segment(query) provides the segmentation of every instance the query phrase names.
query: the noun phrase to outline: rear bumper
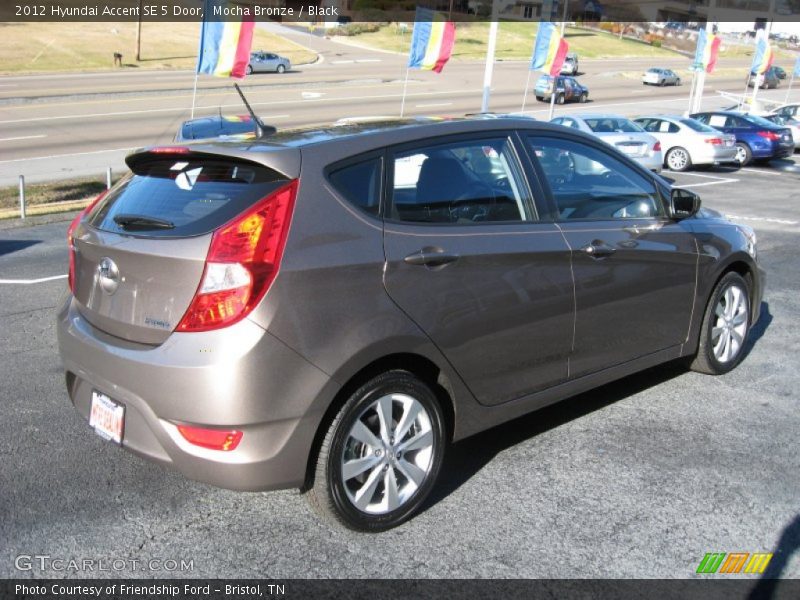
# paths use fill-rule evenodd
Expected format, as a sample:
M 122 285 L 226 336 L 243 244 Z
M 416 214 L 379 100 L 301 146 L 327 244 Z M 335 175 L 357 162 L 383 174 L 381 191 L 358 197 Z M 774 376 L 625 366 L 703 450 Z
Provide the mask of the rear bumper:
M 651 171 L 658 173 L 662 172 L 663 164 L 663 154 L 659 151 L 654 154 L 649 156 L 637 157 L 633 158 L 641 165 Z
M 708 147 L 699 147 L 692 152 L 692 162 L 695 164 L 711 164 L 731 162 L 735 162 L 735 159 L 737 150 L 735 145 L 730 147 L 706 145 Z
M 312 410 L 315 401 L 326 390 L 331 379 L 255 323 L 246 319 L 221 331 L 172 335 L 159 347 L 136 344 L 110 336 L 94 328 L 77 310 L 69 294 L 57 314 L 57 335 L 71 401 L 80 414 L 88 421 L 93 389 L 103 393 L 125 406 L 124 449 L 176 469 L 190 478 L 224 488 L 255 491 L 301 486 L 304 480 L 308 457 L 322 414 Z M 234 451 L 223 452 L 190 445 L 177 431 L 176 425 L 182 423 L 244 431 L 241 443 Z

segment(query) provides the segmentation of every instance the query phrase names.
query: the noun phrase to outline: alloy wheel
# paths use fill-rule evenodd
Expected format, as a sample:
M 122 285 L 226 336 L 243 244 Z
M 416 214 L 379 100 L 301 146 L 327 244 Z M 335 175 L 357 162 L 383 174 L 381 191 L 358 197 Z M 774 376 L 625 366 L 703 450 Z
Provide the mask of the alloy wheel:
M 689 155 L 683 148 L 675 148 L 670 151 L 667 157 L 667 163 L 670 169 L 674 171 L 682 171 L 687 167 L 689 160 Z
M 429 475 L 433 462 L 433 444 L 434 440 L 430 415 L 420 401 L 407 394 L 393 393 L 382 396 L 369 405 L 355 420 L 348 433 L 341 458 L 341 476 L 348 499 L 354 507 L 363 512 L 374 515 L 385 514 L 396 510 L 405 504 L 422 485 Z
M 747 329 L 748 313 L 747 293 L 737 285 L 730 285 L 720 297 L 715 308 L 714 323 L 711 332 L 711 343 L 714 356 L 719 363 L 727 363 L 735 359 L 741 350 Z

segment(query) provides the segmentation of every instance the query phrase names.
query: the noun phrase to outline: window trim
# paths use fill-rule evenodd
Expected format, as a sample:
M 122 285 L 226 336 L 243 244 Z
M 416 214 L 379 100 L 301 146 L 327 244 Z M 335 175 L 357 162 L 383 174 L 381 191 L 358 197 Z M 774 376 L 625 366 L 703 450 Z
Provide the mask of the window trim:
M 383 219 L 384 207 L 385 175 L 386 167 L 385 153 L 383 149 L 379 149 L 353 155 L 330 164 L 323 169 L 323 177 L 325 182 L 346 205 L 358 211 L 358 213 L 372 219 L 380 221 Z M 378 162 L 377 189 L 378 203 L 378 210 L 376 214 L 371 213 L 354 203 L 343 194 L 336 186 L 331 178 L 332 174 L 345 168 L 376 159 Z
M 554 194 L 541 165 L 528 144 L 528 140 L 523 138 L 523 142 L 539 178 L 552 215 L 552 221 L 557 224 L 561 224 L 593 222 L 604 222 L 627 223 L 638 220 L 646 220 L 656 222 L 669 222 L 673 221 L 662 187 L 657 176 L 637 163 L 637 162 L 621 153 L 617 154 L 608 153 L 609 148 L 603 141 L 571 135 L 554 135 L 554 132 L 544 131 L 526 130 L 523 136 L 529 138 L 546 138 L 567 141 L 588 146 L 599 152 L 607 155 L 626 165 L 652 183 L 656 198 L 662 209 L 662 215 L 624 219 L 620 218 L 584 218 L 576 219 L 562 218 Z
M 503 129 L 499 130 L 480 131 L 419 139 L 409 142 L 385 147 L 382 210 L 382 217 L 385 223 L 394 225 L 414 227 L 442 227 L 450 229 L 454 227 L 483 227 L 517 225 L 541 222 L 529 176 L 515 139 L 513 130 Z M 521 176 L 524 181 L 520 182 L 523 193 L 527 192 L 528 198 L 523 198 L 522 202 L 530 215 L 529 219 L 459 223 L 408 221 L 392 218 L 390 212 L 393 205 L 394 177 L 394 162 L 397 155 L 418 149 L 455 144 L 461 141 L 470 142 L 479 142 L 483 140 L 497 140 L 505 139 Z

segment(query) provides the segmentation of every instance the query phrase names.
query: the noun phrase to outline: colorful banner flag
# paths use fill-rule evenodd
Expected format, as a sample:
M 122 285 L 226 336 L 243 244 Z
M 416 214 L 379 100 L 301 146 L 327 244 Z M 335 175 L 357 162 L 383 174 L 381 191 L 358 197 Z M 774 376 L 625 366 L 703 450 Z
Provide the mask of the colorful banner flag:
M 552 76 L 557 76 L 560 72 L 568 51 L 568 44 L 565 39 L 561 36 L 555 24 L 551 22 L 540 22 L 539 28 L 535 42 L 530 68 L 532 70 L 540 70 Z
M 772 64 L 774 58 L 774 54 L 765 35 L 761 35 L 758 39 L 751 69 L 751 73 L 758 74 L 762 74 L 766 72 Z
M 795 63 L 793 71 L 793 76 L 797 77 L 800 76 L 800 58 L 799 56 Z
M 709 37 L 705 29 L 701 29 L 698 34 L 698 38 L 694 63 L 691 69 L 696 71 L 703 70 L 710 74 L 714 71 L 718 57 L 721 38 L 717 35 L 713 34 Z
M 408 64 L 409 68 L 428 70 L 440 73 L 451 55 L 455 40 L 455 26 L 454 22 L 434 20 L 434 12 L 428 9 L 417 8 L 415 22 L 413 30 Z
M 243 17 L 243 21 L 213 21 L 214 7 L 224 8 L 230 4 L 224 0 L 206 0 L 204 7 L 204 18 L 202 23 L 196 72 L 222 77 L 244 78 L 249 61 L 255 22 L 252 17 Z

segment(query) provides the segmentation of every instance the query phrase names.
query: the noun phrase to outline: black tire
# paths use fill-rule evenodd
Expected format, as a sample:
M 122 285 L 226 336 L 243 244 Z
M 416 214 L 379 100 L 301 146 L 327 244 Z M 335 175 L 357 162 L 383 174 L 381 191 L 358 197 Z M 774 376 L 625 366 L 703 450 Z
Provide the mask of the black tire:
M 536 100 L 540 102 L 541 102 L 545 99 L 541 96 L 536 96 Z
M 556 103 L 560 105 L 563 105 L 565 102 L 565 95 L 563 94 L 558 94 L 556 98 Z
M 446 442 L 444 418 L 437 398 L 429 387 L 409 372 L 400 370 L 393 370 L 378 375 L 357 389 L 348 399 L 332 421 L 320 446 L 313 475 L 313 483 L 309 486 L 308 499 L 313 508 L 324 518 L 354 530 L 373 532 L 388 530 L 404 522 L 417 512 L 434 486 L 442 464 Z M 369 498 L 380 496 L 387 501 L 387 478 L 382 474 L 389 470 L 389 464 L 395 465 L 402 460 L 394 454 L 397 446 L 385 446 L 377 466 L 371 466 L 358 475 L 345 481 L 343 471 L 346 452 L 352 455 L 354 445 L 361 451 L 354 460 L 373 457 L 373 451 L 365 444 L 361 444 L 351 436 L 353 427 L 368 414 L 376 401 L 390 394 L 402 394 L 415 400 L 422 406 L 430 428 L 432 443 L 429 458 L 422 461 L 429 468 L 418 486 L 394 511 L 372 514 L 358 508 L 348 494 L 353 494 L 353 484 L 363 483 L 359 478 L 364 478 L 363 486 L 367 485 L 369 477 L 378 470 L 375 480 L 379 480 Z M 375 437 L 380 437 L 380 430 L 374 431 L 377 421 L 363 421 Z M 409 440 L 409 434 L 419 435 L 416 420 L 412 429 L 403 435 L 403 440 Z M 403 408 L 392 403 L 392 414 L 395 418 Z M 398 469 L 392 467 L 396 487 Z M 404 478 L 406 486 L 411 484 L 412 479 Z
M 750 148 L 746 143 L 742 142 L 738 142 L 735 144 L 738 150 L 737 151 L 737 158 L 736 162 L 742 167 L 747 166 L 752 160 L 752 152 Z M 738 157 L 741 151 L 743 158 L 740 160 Z
M 248 74 L 252 74 L 253 73 L 253 69 L 251 65 L 249 63 L 246 70 L 247 75 Z
M 588 98 L 588 94 L 584 92 L 580 95 L 579 100 L 580 103 L 586 103 Z
M 277 73 L 282 74 L 286 71 L 286 67 L 282 64 L 279 64 L 277 67 Z
M 707 304 L 700 332 L 698 350 L 690 365 L 691 370 L 707 374 L 716 375 L 727 373 L 737 366 L 743 357 L 748 334 L 750 329 L 751 310 L 750 291 L 746 281 L 742 276 L 734 272 L 729 272 L 722 277 L 715 287 Z M 713 330 L 717 320 L 717 308 L 726 292 L 733 287 L 739 288 L 745 300 L 745 325 L 743 337 L 734 356 L 728 360 L 722 361 L 715 355 Z

